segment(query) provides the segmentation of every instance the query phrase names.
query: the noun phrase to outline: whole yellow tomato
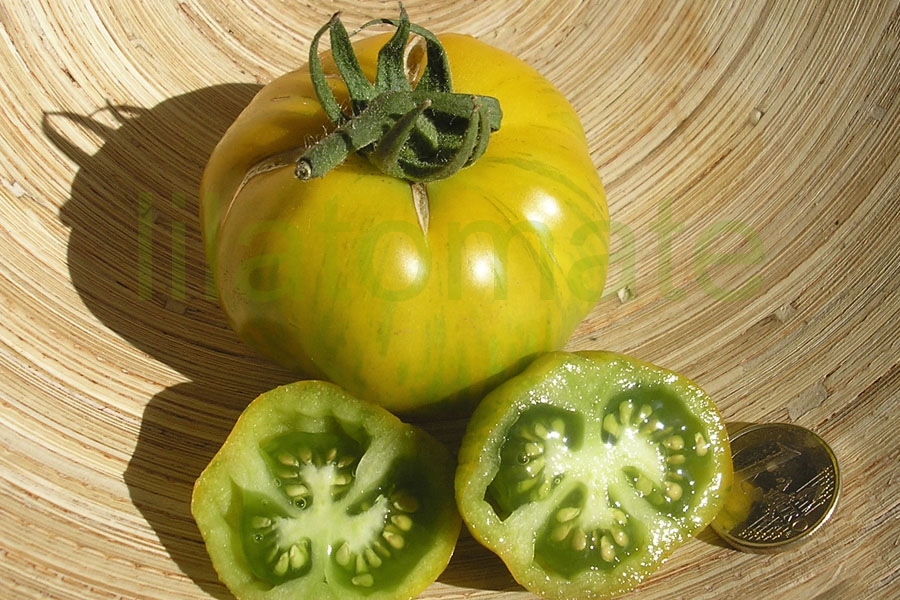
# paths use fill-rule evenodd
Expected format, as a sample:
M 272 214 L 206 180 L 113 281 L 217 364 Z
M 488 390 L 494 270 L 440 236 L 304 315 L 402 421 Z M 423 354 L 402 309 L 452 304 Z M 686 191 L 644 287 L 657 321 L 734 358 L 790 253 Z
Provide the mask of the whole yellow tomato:
M 201 217 L 206 251 L 223 308 L 238 335 L 259 352 L 306 375 L 333 381 L 356 395 L 401 413 L 465 410 L 486 391 L 519 371 L 539 353 L 561 348 L 601 295 L 607 269 L 608 219 L 605 196 L 576 113 L 559 91 L 525 62 L 466 35 L 434 35 L 413 25 L 412 32 L 426 44 L 404 54 L 404 79 L 391 84 L 413 90 L 414 109 L 390 122 L 410 120 L 438 128 L 431 138 L 422 126 L 406 136 L 428 138 L 419 146 L 448 138 L 477 147 L 470 154 L 432 154 L 437 163 L 469 159 L 449 176 L 404 177 L 416 167 L 416 158 L 396 152 L 407 171 L 382 169 L 373 155 L 392 155 L 375 141 L 357 152 L 354 146 L 328 172 L 311 174 L 301 158 L 319 144 L 351 144 L 357 121 L 351 118 L 333 124 L 327 101 L 373 114 L 379 101 L 351 99 L 353 67 L 378 91 L 384 88 L 387 47 L 407 47 L 400 30 L 409 26 L 404 13 L 394 33 L 364 37 L 337 51 L 343 27 L 337 18 L 331 22 L 332 53 L 317 54 L 314 39 L 311 67 L 286 74 L 265 86 L 232 125 L 211 156 L 201 184 Z M 480 125 L 467 128 L 467 114 L 443 111 L 445 92 L 425 101 L 419 77 L 444 81 Z M 386 137 L 397 137 L 397 128 L 382 127 Z M 501 109 L 485 117 L 484 104 Z

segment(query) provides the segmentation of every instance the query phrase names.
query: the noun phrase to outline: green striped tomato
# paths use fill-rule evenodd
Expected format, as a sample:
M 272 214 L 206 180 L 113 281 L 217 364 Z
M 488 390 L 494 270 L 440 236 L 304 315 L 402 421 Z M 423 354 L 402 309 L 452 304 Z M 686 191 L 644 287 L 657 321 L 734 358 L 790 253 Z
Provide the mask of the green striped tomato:
M 325 176 L 301 182 L 290 165 L 278 166 L 278 157 L 298 151 L 333 128 L 319 104 L 306 68 L 285 75 L 266 85 L 226 133 L 209 160 L 201 187 L 201 218 L 207 257 L 224 311 L 237 334 L 260 353 L 307 376 L 333 381 L 356 395 L 400 413 L 466 410 L 485 392 L 518 371 L 540 353 L 560 348 L 601 296 L 607 268 L 608 220 L 605 196 L 576 113 L 557 89 L 524 61 L 465 35 L 441 35 L 456 92 L 495 97 L 502 108 L 502 123 L 479 160 L 449 177 L 423 185 L 430 214 L 426 227 L 420 221 L 409 182 L 378 172 L 367 159 L 353 155 Z M 378 52 L 389 36 L 375 35 L 353 43 L 360 65 L 370 79 L 375 76 Z M 346 91 L 337 83 L 333 89 L 339 100 Z M 322 63 L 333 72 L 334 66 L 325 55 Z

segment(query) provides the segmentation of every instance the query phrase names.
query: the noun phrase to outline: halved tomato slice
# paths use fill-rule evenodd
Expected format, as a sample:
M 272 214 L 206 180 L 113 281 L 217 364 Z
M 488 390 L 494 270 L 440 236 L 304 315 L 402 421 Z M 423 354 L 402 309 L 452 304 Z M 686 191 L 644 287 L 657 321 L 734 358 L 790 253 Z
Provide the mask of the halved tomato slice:
M 238 599 L 306 598 L 320 600 L 413 598 L 432 583 L 448 564 L 460 530 L 460 519 L 453 500 L 453 460 L 446 448 L 424 432 L 404 423 L 380 407 L 360 401 L 331 383 L 307 381 L 283 386 L 261 395 L 246 408 L 222 447 L 195 483 L 191 507 L 217 574 Z
M 474 537 L 502 558 L 517 581 L 530 591 L 554 599 L 609 598 L 636 587 L 680 545 L 708 525 L 719 511 L 733 476 L 727 433 L 715 405 L 699 387 L 681 375 L 632 358 L 605 352 L 547 354 L 487 396 L 474 412 L 462 443 L 456 477 L 457 500 L 463 519 Z

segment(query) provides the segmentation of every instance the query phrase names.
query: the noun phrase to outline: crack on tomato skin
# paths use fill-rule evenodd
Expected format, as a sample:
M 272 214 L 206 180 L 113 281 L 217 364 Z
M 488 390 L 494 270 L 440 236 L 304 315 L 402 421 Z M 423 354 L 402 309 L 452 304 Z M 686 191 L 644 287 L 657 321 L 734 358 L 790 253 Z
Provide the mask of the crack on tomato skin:
M 421 182 L 410 182 L 410 189 L 417 218 L 417 221 L 426 240 L 428 239 L 427 233 L 428 233 L 430 221 L 430 210 L 428 190 L 426 184 Z

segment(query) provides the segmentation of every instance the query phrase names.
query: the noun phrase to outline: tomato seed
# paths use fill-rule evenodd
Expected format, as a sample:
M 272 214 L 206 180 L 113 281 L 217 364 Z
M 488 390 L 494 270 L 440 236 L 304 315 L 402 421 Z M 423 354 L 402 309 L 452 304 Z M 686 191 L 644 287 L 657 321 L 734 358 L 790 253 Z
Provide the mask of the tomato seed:
M 287 573 L 289 566 L 290 561 L 289 556 L 287 552 L 282 552 L 279 556 L 276 563 L 273 567 L 273 572 L 279 576 L 283 576 Z
M 541 444 L 533 442 L 528 442 L 525 446 L 525 452 L 528 457 L 531 458 L 544 454 L 544 446 Z
M 615 551 L 611 539 L 606 535 L 601 536 L 601 542 L 600 546 L 601 552 L 601 557 L 604 561 L 608 562 L 612 562 L 615 558 Z
M 532 477 L 518 482 L 516 488 L 519 493 L 523 493 L 528 491 L 535 487 L 535 485 L 540 481 L 537 477 Z
M 282 465 L 291 467 L 299 467 L 299 462 L 296 457 L 291 454 L 287 452 L 283 452 L 278 455 L 277 459 Z
M 552 420 L 551 426 L 553 430 L 557 432 L 562 439 L 565 435 L 565 422 L 560 418 L 556 418 Z
M 294 570 L 298 570 L 305 566 L 309 556 L 304 552 L 295 544 L 290 547 L 289 554 L 290 567 Z
M 403 548 L 405 544 L 405 542 L 402 536 L 396 533 L 389 531 L 385 530 L 382 534 L 382 536 L 389 545 L 396 550 L 399 550 Z
M 637 422 L 640 423 L 646 421 L 653 412 L 653 410 L 651 406 L 647 404 L 643 404 L 640 409 L 637 416 Z
M 618 437 L 621 431 L 620 424 L 614 415 L 611 413 L 605 416 L 602 423 L 602 429 L 610 434 L 614 437 Z
M 375 541 L 372 545 L 376 551 L 381 557 L 386 558 L 390 557 L 390 550 L 383 545 L 380 541 Z
M 667 481 L 665 485 L 665 492 L 667 497 L 674 501 L 678 500 L 682 497 L 683 491 L 682 487 L 678 484 L 674 482 Z
M 658 419 L 653 419 L 648 421 L 639 429 L 640 433 L 646 435 L 650 435 L 662 429 L 663 425 Z
M 684 442 L 683 437 L 676 435 L 670 437 L 665 440 L 664 445 L 669 449 L 677 451 L 684 448 Z
M 585 550 L 587 546 L 587 537 L 583 529 L 577 528 L 573 531 L 572 538 L 572 545 L 573 549 L 580 552 Z
M 382 559 L 370 548 L 365 548 L 364 553 L 367 563 L 374 568 L 380 567 L 383 563 Z
M 274 471 L 275 475 L 281 479 L 293 479 L 298 476 L 298 472 L 296 468 L 282 467 L 283 468 L 278 468 Z
M 262 529 L 270 527 L 272 523 L 271 519 L 263 516 L 254 516 L 251 520 L 251 527 L 255 529 Z
M 409 516 L 403 515 L 395 515 L 391 517 L 391 520 L 401 531 L 406 532 L 410 531 L 413 525 L 413 521 Z
M 570 521 L 574 519 L 581 513 L 581 509 L 574 507 L 566 507 L 558 511 L 556 517 L 559 522 L 566 522 Z
M 361 587 L 372 587 L 374 584 L 374 577 L 368 573 L 363 574 L 355 576 L 351 579 L 351 584 Z
M 355 569 L 357 573 L 366 573 L 369 571 L 369 567 L 365 560 L 364 556 L 361 554 L 356 555 Z
M 643 495 L 649 495 L 653 490 L 653 482 L 647 477 L 642 474 L 638 476 L 638 477 L 634 484 L 636 490 Z
M 698 432 L 695 436 L 695 451 L 698 456 L 704 456 L 707 454 L 709 447 L 708 443 L 702 434 Z
M 564 540 L 568 536 L 570 531 L 571 531 L 572 525 L 571 523 L 564 523 L 556 527 L 555 527 L 551 533 L 551 539 L 555 541 L 560 542 Z
M 393 497 L 393 504 L 394 508 L 402 512 L 409 513 L 415 513 L 419 508 L 419 501 L 413 496 L 404 492 L 400 492 Z
M 306 485 L 300 484 L 292 484 L 285 486 L 284 490 L 287 495 L 292 498 L 304 497 L 309 494 L 309 490 Z
M 632 415 L 634 409 L 634 405 L 631 401 L 621 402 L 618 408 L 619 414 L 619 419 L 621 423 L 628 423 Z
M 349 565 L 352 558 L 352 552 L 348 544 L 344 543 L 338 550 L 335 555 L 335 559 L 338 564 L 345 567 Z

